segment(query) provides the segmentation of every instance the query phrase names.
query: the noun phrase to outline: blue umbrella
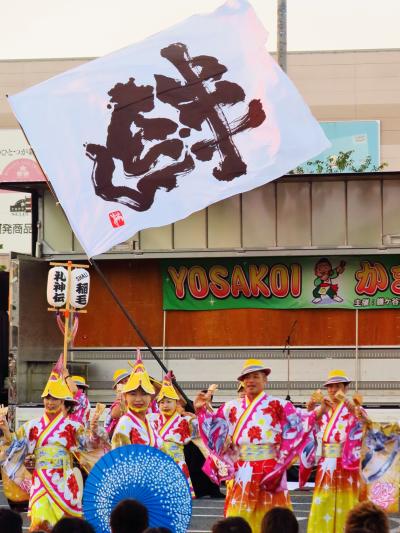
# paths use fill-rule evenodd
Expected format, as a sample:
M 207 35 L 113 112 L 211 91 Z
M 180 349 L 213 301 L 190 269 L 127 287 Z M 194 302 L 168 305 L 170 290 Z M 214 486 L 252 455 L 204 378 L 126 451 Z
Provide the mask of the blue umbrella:
M 83 509 L 85 518 L 91 523 L 97 533 L 110 533 L 110 516 L 112 509 L 123 499 L 135 499 L 147 507 L 149 514 L 149 527 L 166 527 L 177 533 L 183 533 L 187 531 L 191 516 L 192 508 L 192 501 L 188 483 L 180 468 L 171 458 L 161 451 L 152 447 L 141 445 L 128 445 L 114 449 L 101 458 L 92 469 L 86 481 L 83 496 Z

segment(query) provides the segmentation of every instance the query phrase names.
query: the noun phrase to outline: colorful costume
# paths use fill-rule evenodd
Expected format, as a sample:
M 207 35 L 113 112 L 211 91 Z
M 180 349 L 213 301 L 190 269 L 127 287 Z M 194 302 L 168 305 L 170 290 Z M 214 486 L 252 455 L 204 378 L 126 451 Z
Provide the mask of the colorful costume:
M 300 486 L 304 485 L 315 461 L 317 446 L 317 434 L 321 434 L 322 442 L 321 458 L 319 459 L 312 504 L 308 525 L 308 533 L 342 533 L 348 512 L 359 502 L 360 481 L 359 468 L 362 439 L 362 423 L 350 412 L 344 400 L 338 403 L 335 408 L 323 413 L 321 417 L 317 419 L 317 410 L 313 411 L 305 421 L 308 439 L 301 454 L 300 475 Z M 325 386 L 331 383 L 351 383 L 342 371 L 332 371 Z
M 118 422 L 120 417 L 112 417 L 112 412 L 115 407 L 118 407 L 123 414 L 126 409 L 125 402 L 118 396 L 112 404 L 108 410 L 106 414 L 104 426 L 111 440 L 116 426 Z M 120 392 L 122 393 L 123 385 L 119 383 L 130 376 L 128 371 L 124 369 L 120 369 L 114 372 L 114 383 L 113 387 L 115 390 L 118 386 L 122 387 Z M 157 403 L 154 398 L 151 403 L 149 408 L 149 412 L 158 413 L 158 407 Z M 160 383 L 149 375 L 150 383 L 155 384 L 161 387 L 161 383 Z
M 90 423 L 90 419 L 91 407 L 90 402 L 87 396 L 83 390 L 79 389 L 78 388 L 78 392 L 74 395 L 74 399 L 77 405 L 73 409 L 70 415 L 70 419 L 78 422 L 82 424 L 85 428 L 89 428 Z M 80 376 L 72 376 L 72 381 L 79 387 L 89 388 L 84 378 Z
M 184 452 L 184 445 L 188 444 L 190 441 L 198 436 L 198 424 L 196 418 L 180 415 L 176 410 L 168 415 L 161 412 L 150 414 L 148 416 L 149 422 L 155 433 L 157 433 L 162 440 L 161 449 L 172 458 L 180 466 L 188 481 L 192 496 L 194 499 L 194 492 L 187 465 L 185 461 Z M 167 398 L 177 401 L 180 399 L 172 384 L 170 372 L 164 378 L 162 387 L 157 397 L 159 403 L 163 398 Z
M 17 442 L 22 440 L 27 441 L 27 454 L 35 453 L 35 469 L 33 475 L 29 504 L 29 512 L 31 519 L 31 531 L 55 525 L 63 516 L 81 517 L 81 497 L 78 478 L 72 468 L 72 451 L 80 446 L 85 447 L 87 446 L 82 425 L 67 418 L 61 413 L 51 422 L 45 413 L 42 418 L 30 421 L 23 425 L 16 433 Z
M 361 501 L 367 499 L 382 508 L 388 513 L 399 513 L 399 499 L 400 459 L 400 428 L 399 423 L 382 423 L 369 421 L 363 440 L 363 447 L 361 453 L 361 463 L 362 489 L 360 497 Z
M 118 422 L 119 418 L 112 418 L 112 412 L 115 407 L 119 407 L 122 412 L 125 407 L 122 407 L 123 403 L 121 398 L 118 396 L 106 413 L 106 416 L 104 426 L 111 440 L 116 426 Z M 114 372 L 113 381 L 113 389 L 118 391 L 118 387 L 122 387 L 121 382 L 127 378 L 129 378 L 130 374 L 128 370 L 124 369 L 119 369 Z
M 148 415 L 146 415 L 146 420 L 142 421 L 134 412 L 128 410 L 128 412 L 120 418 L 114 432 L 112 439 L 112 449 L 129 444 L 143 444 L 151 446 L 160 447 L 161 443 L 157 435 L 149 423 L 148 419 Z
M 233 484 L 227 496 L 225 507 L 225 516 L 240 516 L 247 520 L 255 533 L 259 533 L 262 519 L 266 512 L 273 507 L 278 506 L 291 507 L 290 499 L 286 484 L 286 470 L 296 454 L 302 439 L 302 427 L 301 420 L 292 404 L 277 398 L 271 397 L 263 391 L 251 402 L 247 397 L 230 401 L 220 407 L 217 413 L 209 413 L 206 408 L 199 409 L 198 413 L 200 432 L 206 446 L 226 463 L 234 464 L 234 475 Z M 260 360 L 250 359 L 245 364 L 239 380 L 251 372 L 262 372 L 269 374 L 270 370 L 265 368 Z M 230 450 L 237 453 L 236 457 L 225 451 L 231 442 Z M 273 486 L 277 481 L 278 489 Z
M 42 417 L 27 422 L 16 431 L 7 453 L 7 457 L 3 465 L 4 470 L 12 480 L 19 469 L 25 458 L 29 454 L 35 454 L 35 465 L 30 492 L 29 507 L 29 515 L 31 519 L 30 531 L 41 529 L 48 531 L 64 516 L 79 517 L 83 514 L 81 510 L 82 482 L 79 470 L 72 468 L 72 455 L 75 450 L 94 448 L 99 445 L 100 437 L 86 432 L 82 424 L 71 419 L 61 410 L 52 420 L 46 412 Z M 52 373 L 41 397 L 51 396 L 57 399 L 73 401 L 70 391 L 64 381 L 58 376 Z
M 145 414 L 145 418 L 143 421 L 133 410 L 128 408 L 127 413 L 120 417 L 113 433 L 112 440 L 112 449 L 117 447 L 129 444 L 143 444 L 160 448 L 161 441 L 156 433 L 149 423 L 149 415 Z M 144 366 L 140 356 L 140 352 L 138 350 L 137 358 L 129 379 L 122 389 L 125 394 L 140 388 L 147 394 L 151 395 L 155 395 L 155 389 L 151 383 L 150 378 Z M 148 410 L 150 413 L 150 406 Z
M 72 420 L 81 423 L 86 429 L 90 428 L 91 405 L 86 393 L 81 388 L 89 388 L 84 377 L 78 376 L 72 376 L 72 380 L 78 388 L 78 390 L 74 395 L 74 399 L 76 405 L 68 416 Z M 91 470 L 97 461 L 111 449 L 110 443 L 108 435 L 104 429 L 102 429 L 102 444 L 92 450 L 88 451 L 80 449 L 74 452 L 75 458 L 78 461 L 80 470 L 88 474 Z
M 5 439 L 3 435 L 0 438 L 0 454 L 1 476 L 3 483 L 3 492 L 7 499 L 15 503 L 28 502 L 29 500 L 29 494 L 32 484 L 32 476 L 25 466 L 22 455 L 23 455 L 24 449 L 22 449 L 14 454 L 13 462 L 7 470 L 10 475 L 12 475 L 13 479 L 11 479 L 4 468 L 9 454 L 10 442 Z

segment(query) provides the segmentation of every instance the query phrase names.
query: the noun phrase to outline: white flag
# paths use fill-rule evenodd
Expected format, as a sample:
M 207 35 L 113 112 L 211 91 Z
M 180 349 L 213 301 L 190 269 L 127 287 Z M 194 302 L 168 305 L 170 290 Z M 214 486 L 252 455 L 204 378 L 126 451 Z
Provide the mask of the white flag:
M 281 176 L 326 149 L 330 144 L 296 89 L 265 49 L 267 34 L 249 3 L 243 0 L 232 0 L 211 14 L 194 16 L 182 23 L 131 46 L 66 72 L 9 98 L 11 105 L 58 197 L 74 231 L 89 257 L 105 252 L 142 229 L 169 224 L 224 198 L 250 190 Z

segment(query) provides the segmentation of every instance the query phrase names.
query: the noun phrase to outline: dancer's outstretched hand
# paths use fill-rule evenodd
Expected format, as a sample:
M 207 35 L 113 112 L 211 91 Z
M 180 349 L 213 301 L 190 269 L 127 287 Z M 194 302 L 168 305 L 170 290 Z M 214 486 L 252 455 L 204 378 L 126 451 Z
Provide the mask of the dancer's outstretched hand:
M 200 392 L 196 397 L 193 402 L 195 411 L 199 410 L 208 404 L 211 400 L 212 393 L 209 390 L 206 394 L 205 392 Z

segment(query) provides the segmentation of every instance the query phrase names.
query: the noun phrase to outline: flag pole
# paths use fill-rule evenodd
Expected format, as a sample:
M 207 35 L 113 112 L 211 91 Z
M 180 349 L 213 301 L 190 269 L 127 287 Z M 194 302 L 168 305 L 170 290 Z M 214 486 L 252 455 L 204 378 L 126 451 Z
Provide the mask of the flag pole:
M 284 72 L 287 72 L 287 0 L 278 0 L 277 7 L 277 55 L 278 63 Z
M 163 360 L 162 358 L 164 365 L 165 363 L 165 358 L 166 340 L 166 328 L 167 312 L 165 309 L 163 312 L 163 349 L 162 354 Z
M 98 265 L 96 260 L 90 258 L 90 260 L 107 289 L 118 306 L 139 337 L 153 356 L 165 373 L 167 373 L 168 369 L 155 351 L 151 346 L 147 339 L 142 332 L 126 308 L 121 301 L 118 296 Z M 187 403 L 192 403 L 191 402 L 177 382 L 173 380 L 174 385 L 178 391 L 180 393 Z
M 356 392 L 358 392 L 359 372 L 359 321 L 358 308 L 356 308 L 355 311 L 355 362 L 356 388 Z
M 68 350 L 69 338 L 68 340 L 69 335 L 70 315 L 70 293 L 71 281 L 72 261 L 67 261 L 67 277 L 66 298 L 65 309 L 64 313 L 65 319 L 64 338 L 63 357 L 64 368 L 68 367 L 67 366 Z

